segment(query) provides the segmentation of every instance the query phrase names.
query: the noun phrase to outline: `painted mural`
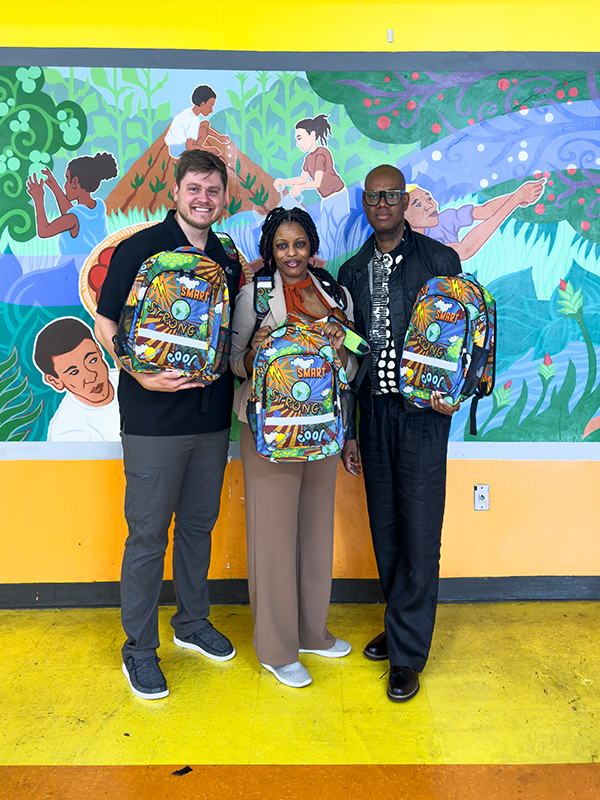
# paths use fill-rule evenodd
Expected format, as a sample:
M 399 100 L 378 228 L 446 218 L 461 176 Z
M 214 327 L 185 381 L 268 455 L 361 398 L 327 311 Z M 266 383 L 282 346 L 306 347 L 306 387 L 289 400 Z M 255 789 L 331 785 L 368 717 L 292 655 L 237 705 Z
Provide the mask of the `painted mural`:
M 600 441 L 600 387 L 596 377 L 600 342 L 600 72 L 426 72 L 337 73 L 192 71 L 121 68 L 0 67 L 0 441 L 107 441 L 119 439 L 114 367 L 93 338 L 93 315 L 113 249 L 123 237 L 162 218 L 173 203 L 172 189 L 179 156 L 185 149 L 202 148 L 221 155 L 229 169 L 229 191 L 225 214 L 218 227 L 232 236 L 250 269 L 258 258 L 258 241 L 264 216 L 272 207 L 301 205 L 314 217 L 322 240 L 320 256 L 334 274 L 371 234 L 361 209 L 362 182 L 368 170 L 382 163 L 396 164 L 412 188 L 407 216 L 413 228 L 455 248 L 465 265 L 496 297 L 498 312 L 497 376 L 495 393 L 479 403 L 477 437 L 468 435 L 468 407 L 455 414 L 451 437 L 454 441 L 583 442 Z

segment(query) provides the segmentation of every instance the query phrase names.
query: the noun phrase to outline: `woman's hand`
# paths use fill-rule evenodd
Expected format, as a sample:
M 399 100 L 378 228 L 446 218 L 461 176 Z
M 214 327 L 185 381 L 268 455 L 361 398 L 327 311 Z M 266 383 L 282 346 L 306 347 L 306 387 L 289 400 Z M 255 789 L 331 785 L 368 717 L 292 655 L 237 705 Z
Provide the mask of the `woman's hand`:
M 345 339 L 346 334 L 345 330 L 341 324 L 334 320 L 330 320 L 323 325 L 323 333 L 337 353 L 341 361 L 344 368 L 346 368 L 348 361 L 348 354 L 343 344 Z
M 272 331 L 272 327 L 267 325 L 258 329 L 254 335 L 250 344 L 250 348 L 245 353 L 243 361 L 246 373 L 249 377 L 252 375 L 255 356 L 258 349 Z
M 343 327 L 338 322 L 331 320 L 324 324 L 323 329 L 323 334 L 338 353 L 343 345 L 346 333 Z
M 34 172 L 27 180 L 26 185 L 26 190 L 33 200 L 35 204 L 43 203 L 44 187 L 44 183 L 43 179 L 37 180 L 37 176 Z
M 272 332 L 272 327 L 267 325 L 258 329 L 255 334 L 252 340 L 251 345 L 251 350 L 255 353 L 260 346 L 264 341 Z
M 45 177 L 45 181 L 48 187 L 54 192 L 58 189 L 60 191 L 60 187 L 55 177 L 52 172 L 49 168 L 45 168 L 41 170 L 41 174 Z

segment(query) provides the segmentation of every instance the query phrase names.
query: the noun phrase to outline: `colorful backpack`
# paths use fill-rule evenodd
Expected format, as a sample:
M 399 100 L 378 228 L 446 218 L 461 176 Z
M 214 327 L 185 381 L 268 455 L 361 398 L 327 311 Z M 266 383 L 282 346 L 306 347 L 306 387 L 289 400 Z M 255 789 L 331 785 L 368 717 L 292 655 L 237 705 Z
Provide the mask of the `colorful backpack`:
M 493 391 L 495 372 L 495 301 L 489 292 L 470 274 L 463 273 L 452 277 L 438 277 L 427 281 L 417 295 L 405 339 L 400 368 L 400 390 L 408 401 L 419 407 L 429 407 L 431 393 L 436 390 L 442 392 L 445 401 L 453 405 L 473 396 L 470 419 L 471 435 L 476 435 L 476 411 L 478 400 Z
M 251 393 L 247 410 L 248 421 L 254 436 L 259 455 L 272 461 L 307 461 L 317 460 L 339 453 L 343 447 L 349 387 L 345 371 L 338 355 L 322 332 L 322 323 L 309 323 L 289 315 L 285 322 L 274 330 L 262 343 L 255 356 Z
M 146 260 L 139 270 L 120 317 L 115 342 L 115 353 L 131 371 L 155 372 L 176 369 L 195 380 L 210 384 L 227 370 L 230 335 L 230 314 L 228 286 L 223 268 L 195 247 L 185 246 L 172 252 L 164 251 Z

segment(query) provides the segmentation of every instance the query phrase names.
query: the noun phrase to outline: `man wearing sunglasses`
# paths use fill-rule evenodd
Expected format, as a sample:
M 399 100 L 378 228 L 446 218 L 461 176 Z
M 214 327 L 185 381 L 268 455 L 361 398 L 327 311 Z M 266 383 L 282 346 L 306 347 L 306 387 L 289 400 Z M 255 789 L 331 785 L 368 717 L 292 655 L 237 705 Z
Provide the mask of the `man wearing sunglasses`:
M 408 203 L 404 176 L 396 167 L 383 164 L 366 175 L 363 208 L 374 233 L 355 256 L 342 265 L 338 278 L 353 296 L 356 330 L 368 339 L 371 348 L 355 380 L 360 410 L 359 439 L 351 432 L 341 456 L 345 467 L 351 474 L 360 475 L 359 446 L 364 476 L 370 525 L 380 579 L 386 603 L 385 630 L 365 646 L 364 655 L 373 661 L 390 661 L 387 695 L 394 703 L 409 700 L 419 691 L 419 675 L 427 660 L 433 632 L 437 602 L 441 532 L 445 501 L 447 445 L 452 413 L 457 409 L 444 402 L 440 393 L 433 393 L 430 409 L 417 409 L 404 400 L 398 385 L 399 367 L 404 340 L 416 294 L 426 281 L 435 276 L 459 274 L 462 268 L 456 251 L 412 230 L 404 216 Z

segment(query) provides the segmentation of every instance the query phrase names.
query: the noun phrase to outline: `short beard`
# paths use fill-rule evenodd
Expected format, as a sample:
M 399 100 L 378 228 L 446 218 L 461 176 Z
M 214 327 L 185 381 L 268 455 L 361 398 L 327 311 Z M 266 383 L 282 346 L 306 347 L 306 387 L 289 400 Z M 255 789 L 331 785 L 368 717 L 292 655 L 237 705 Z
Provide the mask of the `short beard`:
M 196 219 L 188 216 L 187 213 L 180 208 L 178 203 L 176 209 L 176 214 L 182 219 L 189 225 L 194 228 L 198 230 L 206 230 L 210 228 L 217 220 L 215 220 L 209 224 L 202 223 Z

